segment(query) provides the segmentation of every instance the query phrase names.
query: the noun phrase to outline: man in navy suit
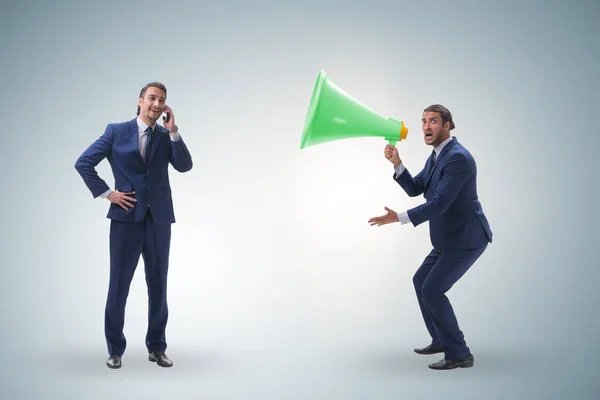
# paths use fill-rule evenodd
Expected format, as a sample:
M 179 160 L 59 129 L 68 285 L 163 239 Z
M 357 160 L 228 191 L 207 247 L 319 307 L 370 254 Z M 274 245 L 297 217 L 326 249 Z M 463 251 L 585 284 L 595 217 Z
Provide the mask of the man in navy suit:
M 450 111 L 437 103 L 425 109 L 422 118 L 422 127 L 425 143 L 435 148 L 423 168 L 414 178 L 400 160 L 397 150 L 394 146 L 387 145 L 384 152 L 386 158 L 393 163 L 395 170 L 394 179 L 411 198 L 423 194 L 427 202 L 399 214 L 385 206 L 386 214 L 369 220 L 370 224 L 379 226 L 395 222 L 417 226 L 428 221 L 433 248 L 413 277 L 413 281 L 422 315 L 432 340 L 428 346 L 413 350 L 419 354 L 444 353 L 444 359 L 428 366 L 432 369 L 441 370 L 473 366 L 474 358 L 459 327 L 453 308 L 445 294 L 467 271 L 481 255 L 492 240 L 492 232 L 477 196 L 476 182 L 477 172 L 474 157 L 449 133 L 455 126 Z
M 105 198 L 111 202 L 107 217 L 111 219 L 110 232 L 110 279 L 105 312 L 105 333 L 109 356 L 106 364 L 111 369 L 121 368 L 121 359 L 126 347 L 126 340 L 123 332 L 125 308 L 131 282 L 141 254 L 144 261 L 149 300 L 148 325 L 146 344 L 149 354 L 149 361 L 168 368 L 174 364 L 165 354 L 167 345 L 165 335 L 168 316 L 167 295 L 167 281 L 171 232 L 171 224 L 175 222 L 168 170 L 169 164 L 182 173 L 192 169 L 192 158 L 178 130 L 173 112 L 166 104 L 167 89 L 162 83 L 154 82 L 143 87 L 139 95 L 137 118 L 125 122 L 108 124 L 103 135 L 88 147 L 76 162 L 75 167 L 93 196 Z M 115 180 L 115 190 L 110 189 L 106 182 L 98 176 L 95 167 L 105 158 L 109 161 Z M 156 123 L 164 111 L 164 127 Z

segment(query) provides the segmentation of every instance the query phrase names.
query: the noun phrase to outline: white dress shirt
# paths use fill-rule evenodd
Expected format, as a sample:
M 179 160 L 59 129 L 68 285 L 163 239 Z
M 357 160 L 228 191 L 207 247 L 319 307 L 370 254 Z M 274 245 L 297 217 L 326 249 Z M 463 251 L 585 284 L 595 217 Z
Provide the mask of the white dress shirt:
M 435 158 L 434 165 L 437 161 L 442 150 L 452 139 L 451 135 L 450 137 L 443 142 L 438 146 L 434 148 Z M 406 211 L 398 213 L 398 218 L 402 225 L 409 223 L 412 223 Z M 405 170 L 403 163 L 401 162 L 395 170 L 395 174 L 396 178 L 400 176 Z
M 138 128 L 138 147 L 141 154 L 145 161 L 146 153 L 146 140 L 147 134 L 146 130 L 148 126 L 145 122 L 141 120 L 139 115 L 136 120 Z M 176 142 L 180 140 L 180 135 L 178 131 L 174 135 L 169 134 L 172 141 Z M 113 190 L 110 189 L 99 196 L 102 198 L 106 198 Z M 156 129 L 156 124 L 152 127 L 153 131 Z

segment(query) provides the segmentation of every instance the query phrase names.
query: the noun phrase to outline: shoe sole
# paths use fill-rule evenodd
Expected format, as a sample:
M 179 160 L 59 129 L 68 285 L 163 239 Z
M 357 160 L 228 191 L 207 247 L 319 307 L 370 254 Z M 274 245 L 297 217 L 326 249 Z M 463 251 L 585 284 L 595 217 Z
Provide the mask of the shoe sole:
M 167 367 L 172 367 L 172 364 L 166 364 L 158 362 L 157 358 L 151 357 L 153 356 L 149 356 L 148 360 L 151 362 L 155 362 L 158 365 L 162 367 L 169 368 Z
M 457 365 L 451 368 L 433 368 L 430 366 L 429 368 L 433 370 L 450 370 L 460 368 L 470 368 L 474 366 L 474 362 L 468 362 L 470 363 L 466 363 L 458 365 Z

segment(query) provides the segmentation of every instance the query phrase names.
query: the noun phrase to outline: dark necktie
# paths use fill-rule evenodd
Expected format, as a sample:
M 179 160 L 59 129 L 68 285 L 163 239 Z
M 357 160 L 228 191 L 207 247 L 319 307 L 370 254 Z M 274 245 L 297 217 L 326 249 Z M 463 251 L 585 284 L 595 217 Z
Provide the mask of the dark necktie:
M 147 166 L 149 163 L 150 154 L 151 150 L 153 135 L 153 131 L 151 127 L 148 127 L 145 132 L 147 133 L 146 137 L 145 154 L 145 162 Z
M 430 170 L 431 172 L 435 164 L 436 156 L 435 150 L 433 150 L 432 153 L 430 161 Z

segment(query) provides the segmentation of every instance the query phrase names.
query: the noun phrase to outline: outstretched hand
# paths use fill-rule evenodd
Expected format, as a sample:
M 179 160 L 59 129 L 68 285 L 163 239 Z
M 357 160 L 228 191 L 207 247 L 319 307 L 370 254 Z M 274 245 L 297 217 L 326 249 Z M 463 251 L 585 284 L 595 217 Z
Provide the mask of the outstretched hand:
M 389 207 L 384 207 L 384 209 L 388 212 L 384 215 L 372 218 L 368 221 L 372 227 L 375 225 L 380 226 L 396 222 L 399 222 L 398 215 L 395 211 L 388 208 Z

